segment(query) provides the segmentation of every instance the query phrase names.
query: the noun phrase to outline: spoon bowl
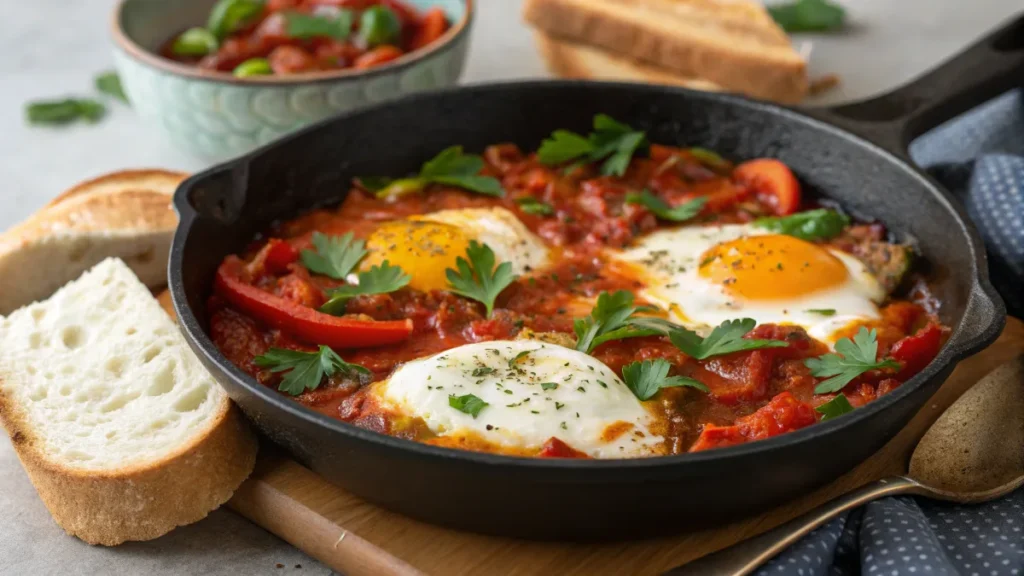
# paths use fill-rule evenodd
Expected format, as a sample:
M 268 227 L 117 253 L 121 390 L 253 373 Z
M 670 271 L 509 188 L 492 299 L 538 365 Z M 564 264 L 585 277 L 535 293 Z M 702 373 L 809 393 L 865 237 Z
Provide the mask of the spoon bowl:
M 865 485 L 807 513 L 762 534 L 669 571 L 666 576 L 684 576 L 710 574 L 746 575 L 816 528 L 843 512 L 882 497 L 898 495 L 912 495 L 965 504 L 985 502 L 1004 496 L 1024 485 L 1024 354 L 992 370 L 943 413 L 922 438 L 912 454 L 907 475 L 885 478 Z

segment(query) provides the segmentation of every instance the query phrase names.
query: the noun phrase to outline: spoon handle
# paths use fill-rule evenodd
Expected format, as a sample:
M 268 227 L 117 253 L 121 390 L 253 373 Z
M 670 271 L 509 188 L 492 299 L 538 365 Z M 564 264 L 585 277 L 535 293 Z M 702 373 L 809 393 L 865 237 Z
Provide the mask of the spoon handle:
M 735 545 L 702 557 L 692 562 L 669 570 L 662 576 L 721 575 L 744 576 L 750 574 L 763 564 L 805 535 L 843 512 L 878 498 L 899 494 L 926 492 L 926 488 L 909 478 L 899 476 L 882 479 L 865 485 L 830 501 L 825 504 L 757 536 L 750 538 Z

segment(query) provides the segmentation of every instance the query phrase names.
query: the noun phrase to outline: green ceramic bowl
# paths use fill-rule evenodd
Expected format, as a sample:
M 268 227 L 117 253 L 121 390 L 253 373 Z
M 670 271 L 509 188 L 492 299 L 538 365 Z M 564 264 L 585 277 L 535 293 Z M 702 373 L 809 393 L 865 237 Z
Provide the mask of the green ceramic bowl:
M 215 0 L 122 0 L 115 10 L 112 28 L 115 60 L 124 89 L 137 113 L 189 154 L 216 161 L 243 154 L 297 128 L 332 115 L 416 92 L 454 85 L 463 70 L 473 16 L 473 0 L 404 0 L 420 10 L 440 5 L 454 24 L 440 40 L 423 50 L 416 51 L 387 64 L 364 71 L 347 70 L 310 73 L 284 77 L 267 76 L 238 79 L 229 74 L 202 70 L 162 58 L 156 50 L 177 32 L 204 22 Z

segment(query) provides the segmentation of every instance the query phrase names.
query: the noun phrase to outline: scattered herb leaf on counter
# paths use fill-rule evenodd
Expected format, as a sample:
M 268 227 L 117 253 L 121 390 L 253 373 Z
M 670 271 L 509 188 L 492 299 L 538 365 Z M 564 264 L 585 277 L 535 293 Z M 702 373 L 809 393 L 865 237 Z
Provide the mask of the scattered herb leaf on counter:
M 480 412 L 490 404 L 472 394 L 467 394 L 460 396 L 450 395 L 448 398 L 450 407 L 470 415 L 475 419 Z
M 669 334 L 670 339 L 674 345 L 689 356 L 696 359 L 701 360 L 714 356 L 741 351 L 788 346 L 788 343 L 780 340 L 754 339 L 742 338 L 756 326 L 756 320 L 749 318 L 744 319 L 728 320 L 717 327 L 705 338 L 701 338 L 697 333 L 685 328 L 678 328 Z
M 124 91 L 119 77 L 117 73 L 113 71 L 107 71 L 97 76 L 94 81 L 96 89 L 101 93 L 116 98 L 126 104 L 130 103 Z
M 666 333 L 666 321 L 651 317 L 633 317 L 634 313 L 641 309 L 634 304 L 634 294 L 624 290 L 620 290 L 613 293 L 603 292 L 599 295 L 595 306 L 588 317 L 574 320 L 574 331 L 577 337 L 576 350 L 588 353 L 601 344 L 609 341 L 644 336 L 662 335 Z
M 286 20 L 286 32 L 289 37 L 298 39 L 331 38 L 338 41 L 345 41 L 351 34 L 353 22 L 353 14 L 351 10 L 339 9 L 335 16 L 314 15 L 291 11 L 283 14 Z
M 378 198 L 396 197 L 421 191 L 429 183 L 443 184 L 494 197 L 502 197 L 504 193 L 501 183 L 497 178 L 480 175 L 480 171 L 484 168 L 485 162 L 479 155 L 465 154 L 461 146 L 453 146 L 444 150 L 432 159 L 423 164 L 418 175 L 410 178 L 394 179 L 382 177 L 360 177 L 358 181 L 360 185 L 375 193 Z
M 405 286 L 411 281 L 411 276 L 405 273 L 400 267 L 390 265 L 389 260 L 384 260 L 380 266 L 373 265 L 369 270 L 358 274 L 358 284 L 342 286 L 329 291 L 329 300 L 320 307 L 320 311 L 330 314 L 339 315 L 344 313 L 346 303 L 352 298 L 359 295 L 382 294 L 396 291 Z
M 760 218 L 754 221 L 755 226 L 774 232 L 796 237 L 808 241 L 812 241 L 832 238 L 839 235 L 850 222 L 848 217 L 833 210 L 825 209 L 817 209 L 782 217 L 770 217 Z
M 819 395 L 839 391 L 857 377 L 871 370 L 888 368 L 897 369 L 901 367 L 900 363 L 890 359 L 877 362 L 877 335 L 874 329 L 869 330 L 862 326 L 852 340 L 848 338 L 839 339 L 834 346 L 837 353 L 829 353 L 817 358 L 809 358 L 803 362 L 810 369 L 812 376 L 829 378 L 816 386 L 814 392 Z
M 822 415 L 821 421 L 826 421 L 853 411 L 854 407 L 849 402 L 845 395 L 840 393 L 830 401 L 815 408 L 815 410 Z
M 70 98 L 62 100 L 29 102 L 26 107 L 26 116 L 29 123 L 37 125 L 63 125 L 79 120 L 83 120 L 90 123 L 94 123 L 100 120 L 106 113 L 105 105 L 93 99 L 85 99 Z
M 456 263 L 458 270 L 448 268 L 445 273 L 452 292 L 485 304 L 488 318 L 492 313 L 495 301 L 499 294 L 515 280 L 511 262 L 504 262 L 495 267 L 495 254 L 489 246 L 471 240 L 466 252 L 467 258 L 458 257 Z
M 301 259 L 304 265 L 312 272 L 328 276 L 335 279 L 344 280 L 359 262 L 368 253 L 365 249 L 365 243 L 361 240 L 354 239 L 353 233 L 349 232 L 341 236 L 328 236 L 319 232 L 313 232 L 311 240 L 316 250 L 302 250 Z
M 271 347 L 265 354 L 255 357 L 254 361 L 258 366 L 269 368 L 274 373 L 288 371 L 277 389 L 294 396 L 301 394 L 307 390 L 313 390 L 319 387 L 325 375 L 329 377 L 339 372 L 355 377 L 370 374 L 369 370 L 360 365 L 347 363 L 329 347 L 321 345 L 318 352 L 305 352 Z
M 695 388 L 704 392 L 709 392 L 708 388 L 702 383 L 692 378 L 680 376 L 667 376 L 672 364 L 663 359 L 637 361 L 623 367 L 622 371 L 625 384 L 636 397 L 642 401 L 650 400 L 661 388 L 684 386 Z
M 767 9 L 774 20 L 787 32 L 822 32 L 836 30 L 843 26 L 845 19 L 845 10 L 840 6 L 827 0 L 795 0 L 795 1 L 782 4 L 769 5 Z
M 531 196 L 525 196 L 516 199 L 515 202 L 524 213 L 543 216 L 552 215 L 555 213 L 555 209 L 550 205 Z
M 584 160 L 590 162 L 604 161 L 601 167 L 602 174 L 620 176 L 624 174 L 634 154 L 647 145 L 645 132 L 633 130 L 630 126 L 619 122 L 604 114 L 594 116 L 593 125 L 594 130 L 587 138 L 566 130 L 556 130 L 551 137 L 543 141 L 537 153 L 539 162 L 550 165 L 559 164 L 573 160 Z
M 639 193 L 631 192 L 626 195 L 626 202 L 630 204 L 642 205 L 660 219 L 676 222 L 683 222 L 689 220 L 698 215 L 708 200 L 703 197 L 693 199 L 676 206 L 672 206 L 646 189 Z

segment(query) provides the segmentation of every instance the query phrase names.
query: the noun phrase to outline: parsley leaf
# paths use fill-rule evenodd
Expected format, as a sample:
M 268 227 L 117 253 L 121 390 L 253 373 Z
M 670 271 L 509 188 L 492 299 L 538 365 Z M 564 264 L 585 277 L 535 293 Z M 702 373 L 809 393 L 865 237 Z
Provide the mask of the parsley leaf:
M 597 303 L 587 318 L 577 318 L 574 322 L 574 331 L 577 337 L 576 350 L 588 353 L 601 344 L 609 341 L 627 338 L 665 334 L 668 330 L 667 325 L 675 326 L 660 319 L 649 317 L 636 317 L 632 315 L 641 309 L 634 305 L 634 295 L 627 291 L 621 290 L 611 294 L 603 292 L 598 296 Z
M 830 401 L 815 408 L 815 411 L 823 415 L 820 421 L 826 421 L 853 411 L 854 407 L 849 402 L 845 395 L 840 393 Z
M 807 309 L 806 312 L 828 317 L 834 316 L 836 313 L 836 309 Z
M 337 279 L 344 279 L 367 253 L 365 249 L 365 243 L 361 240 L 355 240 L 351 231 L 341 236 L 328 236 L 316 231 L 312 235 L 312 242 L 316 250 L 302 250 L 301 255 L 302 262 L 310 271 Z
M 524 213 L 546 216 L 547 215 L 551 215 L 555 213 L 555 209 L 550 205 L 530 196 L 526 196 L 515 199 L 515 202 Z
M 669 335 L 670 339 L 675 346 L 691 357 L 697 359 L 706 359 L 710 357 L 739 351 L 788 346 L 788 343 L 780 340 L 748 339 L 742 338 L 755 327 L 756 323 L 755 319 L 746 318 L 735 320 L 727 320 L 713 330 L 710 335 L 702 339 L 697 333 L 681 327 L 672 331 Z
M 97 76 L 94 81 L 95 87 L 99 92 L 118 99 L 127 104 L 128 100 L 123 88 L 119 77 L 117 73 L 113 71 L 108 71 Z
M 533 352 L 532 350 L 525 350 L 520 352 L 514 357 L 508 360 L 508 365 L 510 369 L 514 369 L 518 364 L 521 360 Z
M 448 395 L 449 406 L 464 413 L 469 414 L 475 419 L 482 409 L 490 404 L 472 394 L 467 394 L 462 396 Z
M 850 222 L 848 217 L 832 210 L 824 209 L 817 209 L 782 217 L 768 217 L 755 220 L 754 225 L 774 232 L 792 236 L 809 241 L 832 238 L 839 235 Z
M 691 219 L 699 214 L 708 199 L 704 197 L 696 198 L 677 206 L 672 206 L 646 189 L 639 193 L 631 192 L 626 195 L 626 202 L 630 204 L 642 205 L 659 218 L 675 222 L 683 222 Z
M 888 368 L 897 369 L 901 367 L 900 363 L 890 359 L 880 362 L 876 360 L 877 352 L 877 335 L 874 329 L 869 330 L 862 326 L 852 340 L 844 337 L 835 343 L 835 350 L 840 354 L 832 353 L 816 358 L 809 358 L 803 362 L 810 369 L 813 376 L 829 378 L 816 386 L 814 392 L 819 395 L 839 391 L 857 377 L 871 370 Z
M 495 301 L 499 294 L 517 278 L 512 271 L 512 263 L 504 262 L 495 267 L 495 256 L 490 247 L 471 240 L 466 252 L 467 259 L 459 256 L 456 262 L 458 270 L 447 268 L 446 275 L 452 292 L 485 304 L 488 318 L 491 315 Z
M 500 181 L 496 178 L 479 174 L 485 164 L 480 155 L 464 154 L 461 146 L 453 146 L 444 150 L 432 159 L 423 164 L 419 174 L 414 177 L 394 180 L 378 177 L 364 177 L 359 179 L 365 187 L 370 182 L 375 188 L 374 193 L 380 198 L 399 196 L 420 191 L 431 183 L 447 185 L 494 197 L 501 197 L 505 194 Z
M 650 399 L 662 388 L 683 386 L 692 387 L 708 393 L 708 388 L 700 382 L 692 378 L 680 376 L 667 376 L 672 365 L 664 359 L 656 359 L 632 363 L 623 367 L 623 378 L 626 385 L 641 402 Z
M 767 7 L 771 17 L 787 32 L 829 31 L 843 27 L 845 17 L 845 11 L 842 7 L 827 0 L 796 0 L 796 1 L 784 4 L 778 4 Z
M 733 164 L 717 153 L 709 149 L 698 147 L 692 147 L 687 150 L 692 157 L 706 167 L 711 169 L 716 172 L 723 172 L 728 173 L 732 168 Z
M 542 382 L 540 385 L 542 389 L 542 390 L 547 391 L 554 390 L 552 389 L 557 389 L 559 385 L 557 383 L 553 382 Z
M 320 311 L 330 314 L 337 315 L 344 313 L 346 303 L 350 299 L 358 295 L 381 294 L 393 292 L 407 285 L 411 280 L 411 276 L 405 273 L 400 267 L 390 265 L 388 260 L 384 260 L 380 266 L 373 265 L 369 270 L 358 274 L 359 281 L 357 285 L 346 285 L 329 291 L 329 300 L 320 307 Z
M 283 13 L 286 20 L 286 36 L 299 39 L 330 38 L 339 41 L 345 41 L 352 31 L 353 17 L 351 10 L 339 9 L 335 16 L 314 15 L 291 11 Z
M 274 373 L 287 371 L 278 389 L 291 395 L 296 396 L 307 390 L 313 390 L 319 387 L 324 376 L 332 376 L 339 371 L 349 376 L 356 377 L 370 374 L 369 370 L 363 366 L 346 362 L 329 347 L 321 345 L 318 352 L 303 352 L 289 349 L 271 348 L 264 354 L 255 358 L 254 362 L 259 366 L 270 369 Z
M 633 156 L 640 149 L 647 146 L 645 132 L 633 130 L 630 126 L 619 122 L 604 114 L 594 116 L 593 125 L 594 130 L 587 138 L 566 130 L 558 130 L 552 133 L 551 137 L 543 141 L 538 151 L 538 159 L 541 163 L 551 165 L 567 162 L 572 160 L 592 162 L 603 161 L 601 172 L 605 175 L 623 176 Z

